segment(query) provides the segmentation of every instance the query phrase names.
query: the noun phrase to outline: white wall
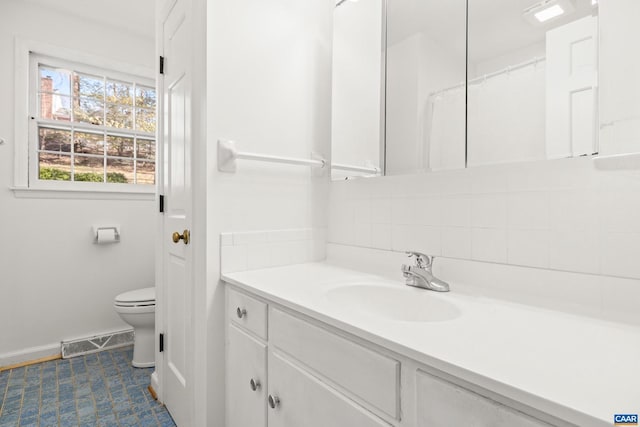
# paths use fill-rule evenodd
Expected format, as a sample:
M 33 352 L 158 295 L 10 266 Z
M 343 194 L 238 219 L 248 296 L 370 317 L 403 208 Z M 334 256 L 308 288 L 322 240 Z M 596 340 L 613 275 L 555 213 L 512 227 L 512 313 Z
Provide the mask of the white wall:
M 139 66 L 148 67 L 152 76 L 155 63 L 153 28 L 140 29 L 148 36 L 99 22 L 101 9 L 93 10 L 96 20 L 60 13 L 43 1 L 33 3 L 15 0 L 3 0 L 0 4 L 0 86 L 0 138 L 7 140 L 0 148 L 0 233 L 4 241 L 0 248 L 0 322 L 3 326 L 0 341 L 0 366 L 20 360 L 58 353 L 60 340 L 127 328 L 112 309 L 113 297 L 122 291 L 154 285 L 154 220 L 155 202 L 148 200 L 80 200 L 58 199 L 20 199 L 9 189 L 13 184 L 14 148 L 28 141 L 14 141 L 14 96 L 23 96 L 14 92 L 14 37 L 52 44 Z M 92 245 L 91 227 L 96 224 L 115 224 L 121 226 L 122 242 L 111 246 Z M 153 17 L 153 2 L 147 2 L 150 12 Z M 83 2 L 85 9 L 91 9 L 91 3 Z M 121 1 L 111 7 L 127 5 Z
M 329 174 L 325 169 L 318 177 L 307 167 L 257 163 L 239 160 L 237 174 L 228 174 L 217 172 L 216 142 L 218 138 L 235 139 L 239 150 L 307 158 L 313 150 L 329 159 L 331 131 L 331 75 L 333 2 L 311 0 L 272 0 L 214 0 L 207 3 L 207 204 L 207 328 L 205 338 L 207 345 L 207 425 L 224 425 L 224 292 L 220 281 L 220 233 L 227 232 L 326 227 Z

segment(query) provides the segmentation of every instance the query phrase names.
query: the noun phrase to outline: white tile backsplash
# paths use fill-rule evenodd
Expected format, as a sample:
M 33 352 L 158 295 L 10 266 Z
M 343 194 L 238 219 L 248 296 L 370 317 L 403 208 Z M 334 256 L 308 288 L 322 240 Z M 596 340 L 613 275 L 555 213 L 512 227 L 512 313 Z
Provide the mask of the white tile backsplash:
M 602 274 L 615 276 L 640 278 L 640 264 L 639 260 L 640 250 L 640 233 L 630 233 L 604 233 L 602 237 L 601 246 L 601 264 Z
M 640 263 L 636 259 L 640 249 L 640 171 L 605 171 L 594 169 L 591 158 L 578 158 L 474 168 L 461 170 L 375 178 L 331 183 L 328 242 L 398 251 L 419 250 L 430 254 L 488 262 L 619 277 L 640 278 Z
M 506 193 L 508 184 L 507 175 L 507 169 L 503 166 L 497 166 L 494 168 L 478 168 L 470 170 L 472 179 L 471 184 L 471 190 L 472 194 L 501 193 Z
M 442 224 L 442 212 L 440 207 L 441 203 L 439 196 L 427 196 L 423 197 L 416 197 L 413 209 L 415 209 L 415 222 L 420 225 L 439 226 Z
M 385 249 L 390 250 L 391 248 L 392 241 L 391 224 L 387 223 L 380 224 L 376 223 L 371 225 L 371 247 L 381 249 Z
M 471 199 L 471 225 L 474 227 L 489 228 L 506 228 L 507 222 L 507 198 L 505 193 L 499 194 L 481 194 L 473 195 Z
M 233 245 L 248 245 L 262 243 L 267 243 L 267 232 L 240 232 L 238 233 L 233 233 Z
M 598 227 L 599 221 L 599 205 L 594 191 L 586 190 L 567 190 L 563 191 L 553 191 L 549 193 L 549 225 L 550 229 L 560 231 L 593 231 Z
M 538 192 L 515 192 L 507 195 L 507 220 L 508 228 L 515 229 L 544 230 L 549 228 L 549 198 L 547 192 L 536 191 Z
M 390 198 L 372 198 L 371 201 L 371 222 L 377 224 L 390 224 L 392 216 L 391 215 L 391 209 L 392 204 Z
M 221 246 L 221 272 L 224 273 L 247 270 L 247 256 L 248 248 L 244 245 Z
M 455 195 L 453 196 L 446 196 L 441 198 L 440 203 L 442 222 L 442 226 L 448 226 L 469 227 L 471 224 L 471 198 L 467 195 Z
M 509 230 L 507 246 L 508 248 L 508 255 L 507 259 L 509 264 L 533 267 L 545 268 L 549 268 L 549 232 L 545 230 Z
M 441 254 L 446 257 L 468 259 L 471 257 L 471 229 L 466 227 L 442 227 L 441 242 Z
M 472 242 L 472 250 L 471 259 L 481 261 L 500 263 L 507 263 L 507 233 L 506 229 L 478 228 L 472 228 L 472 232 L 471 236 Z
M 357 222 L 354 226 L 354 242 L 356 246 L 372 247 L 372 224 L 365 222 Z
M 434 255 L 441 255 L 441 229 L 438 227 L 410 225 L 392 225 L 392 250 L 402 252 L 412 250 Z
M 327 230 L 320 228 L 303 228 L 299 229 L 290 229 L 268 230 L 245 232 L 226 232 L 220 234 L 221 254 L 221 272 L 226 273 L 257 269 L 324 260 L 326 253 Z
M 600 215 L 603 231 L 608 232 L 640 232 L 640 193 L 637 191 L 621 190 L 616 190 L 601 193 Z
M 570 230 L 550 231 L 549 252 L 549 267 L 556 270 L 577 271 L 594 274 L 600 273 L 600 259 L 598 255 L 600 247 L 599 238 L 599 234 L 593 229 L 582 231 L 575 231 Z
M 391 222 L 394 224 L 401 225 L 416 224 L 416 211 L 415 207 L 417 199 L 409 197 L 399 197 L 391 199 Z

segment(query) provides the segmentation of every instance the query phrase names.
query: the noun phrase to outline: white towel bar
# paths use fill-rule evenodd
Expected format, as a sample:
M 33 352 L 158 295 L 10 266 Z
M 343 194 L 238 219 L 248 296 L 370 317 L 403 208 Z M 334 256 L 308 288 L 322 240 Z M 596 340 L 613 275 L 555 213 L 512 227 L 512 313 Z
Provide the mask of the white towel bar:
M 237 168 L 236 160 L 240 159 L 249 160 L 296 165 L 313 166 L 322 168 L 326 166 L 326 161 L 320 158 L 314 159 L 303 159 L 290 157 L 269 155 L 246 152 L 238 152 L 235 146 L 235 142 L 228 140 L 218 140 L 218 170 L 222 172 L 236 172 Z
M 342 164 L 332 163 L 331 165 L 331 169 L 338 170 L 354 172 L 359 172 L 372 174 L 379 175 L 381 171 L 380 169 L 376 167 L 358 166 Z

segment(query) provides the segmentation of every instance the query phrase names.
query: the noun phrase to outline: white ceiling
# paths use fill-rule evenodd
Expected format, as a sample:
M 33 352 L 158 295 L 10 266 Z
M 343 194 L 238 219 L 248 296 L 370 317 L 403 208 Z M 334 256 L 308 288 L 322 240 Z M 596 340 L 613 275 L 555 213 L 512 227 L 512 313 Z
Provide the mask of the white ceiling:
M 537 0 L 469 0 L 469 58 L 471 62 L 477 62 L 493 58 L 538 43 L 544 42 L 546 32 L 550 29 L 591 14 L 593 10 L 590 0 L 575 0 L 576 11 L 545 25 L 534 26 L 526 21 L 521 15 L 525 7 L 535 4 Z M 464 27 L 465 0 L 388 0 L 388 35 L 390 44 L 396 43 L 417 32 L 423 32 L 438 42 L 453 49 L 464 51 L 465 40 Z
M 116 27 L 141 36 L 155 38 L 155 0 L 22 0 L 22 1 L 57 10 L 67 14 L 73 15 L 84 20 L 91 20 Z

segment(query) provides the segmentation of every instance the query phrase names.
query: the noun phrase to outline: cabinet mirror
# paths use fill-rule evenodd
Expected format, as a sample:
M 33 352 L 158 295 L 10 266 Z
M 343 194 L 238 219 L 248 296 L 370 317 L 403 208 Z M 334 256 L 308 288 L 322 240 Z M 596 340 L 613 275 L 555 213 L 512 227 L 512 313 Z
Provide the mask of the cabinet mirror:
M 435 170 L 465 168 L 465 92 L 466 58 L 466 0 L 389 0 L 387 9 L 386 68 L 386 174 L 393 175 Z
M 468 6 L 467 162 L 468 166 L 475 166 L 591 155 L 597 152 L 598 62 L 598 3 L 594 0 L 469 0 Z M 445 98 L 459 96 L 446 91 Z
M 383 147 L 384 121 L 384 48 L 383 39 L 385 18 L 383 0 L 338 0 L 334 11 L 332 94 L 332 179 L 343 179 L 356 176 L 374 176 L 382 173 L 384 153 Z
M 352 176 L 391 175 L 458 169 L 467 167 L 592 155 L 599 152 L 599 73 L 598 0 L 359 0 L 339 0 L 335 12 L 333 89 L 332 176 L 338 179 Z

